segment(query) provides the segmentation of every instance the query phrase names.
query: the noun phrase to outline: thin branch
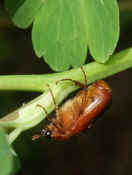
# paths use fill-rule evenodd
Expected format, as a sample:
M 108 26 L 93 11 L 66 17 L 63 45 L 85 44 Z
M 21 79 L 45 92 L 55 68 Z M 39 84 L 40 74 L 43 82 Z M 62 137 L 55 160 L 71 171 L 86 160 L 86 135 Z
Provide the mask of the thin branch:
M 60 73 L 56 73 L 44 75 L 10 75 L 0 76 L 0 90 L 7 90 L 26 91 L 33 91 L 44 92 L 47 88 L 47 84 L 48 84 L 52 87 L 55 83 L 57 81 L 63 79 L 68 79 L 72 77 L 72 79 L 78 81 L 83 82 L 82 71 L 81 73 L 80 68 L 76 68 L 71 70 Z M 90 63 L 84 66 L 84 69 L 86 73 L 87 79 L 88 84 L 98 79 L 102 79 L 132 67 L 132 48 L 131 48 L 124 50 L 112 56 L 111 57 L 109 61 L 105 64 L 102 64 L 95 62 Z

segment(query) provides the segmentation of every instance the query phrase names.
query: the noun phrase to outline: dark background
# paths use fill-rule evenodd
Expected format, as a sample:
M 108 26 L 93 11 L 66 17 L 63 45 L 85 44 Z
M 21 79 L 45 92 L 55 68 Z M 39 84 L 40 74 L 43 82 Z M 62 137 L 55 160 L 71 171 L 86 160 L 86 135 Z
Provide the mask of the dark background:
M 128 70 L 117 74 L 106 79 L 112 89 L 112 103 L 110 107 L 96 123 L 93 128 L 89 129 L 85 132 L 78 135 L 72 138 L 66 143 L 59 143 L 43 138 L 35 142 L 31 142 L 31 137 L 34 132 L 38 131 L 38 127 L 29 130 L 20 135 L 13 145 L 21 161 L 22 170 L 17 175 L 30 175 L 41 174 L 56 175 L 60 174 L 67 175 L 117 175 L 132 175 L 132 80 L 132 69 Z M 53 72 L 43 60 L 36 57 L 32 48 L 31 35 L 31 27 L 27 30 L 22 30 L 15 27 L 12 23 L 4 9 L 1 0 L 0 5 L 0 75 L 25 74 L 43 74 Z M 132 0 L 122 0 L 120 6 L 120 23 L 121 27 L 120 38 L 117 48 L 115 52 L 119 51 L 132 46 Z M 2 116 L 12 111 L 26 102 L 27 102 L 40 94 L 39 93 L 27 92 L 20 92 L 2 91 L 0 94 L 0 115 Z M 128 1 L 130 4 L 126 5 Z

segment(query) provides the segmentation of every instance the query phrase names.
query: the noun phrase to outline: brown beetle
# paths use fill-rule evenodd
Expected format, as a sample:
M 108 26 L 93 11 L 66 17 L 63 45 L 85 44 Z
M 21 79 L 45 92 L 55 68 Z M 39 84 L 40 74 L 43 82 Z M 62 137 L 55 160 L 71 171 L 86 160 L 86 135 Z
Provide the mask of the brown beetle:
M 34 135 L 32 139 L 33 140 L 34 140 L 38 139 L 41 135 L 44 136 L 46 135 L 51 137 L 53 139 L 59 141 L 63 141 L 68 140 L 71 136 L 75 135 L 81 131 L 82 131 L 90 127 L 93 122 L 107 105 L 110 100 L 111 96 L 111 90 L 108 84 L 102 80 L 95 81 L 91 86 L 87 86 L 86 77 L 85 73 L 82 67 L 81 68 L 85 77 L 85 85 L 77 81 L 76 81 L 69 79 L 63 79 L 66 80 L 72 81 L 76 84 L 75 85 L 83 87 L 83 89 L 79 91 L 75 97 L 69 100 L 67 100 L 58 110 L 58 106 L 56 104 L 54 96 L 51 89 L 49 88 L 50 91 L 56 108 L 56 115 L 51 121 L 47 127 L 43 129 L 42 130 L 40 135 Z M 46 110 L 40 105 L 37 105 L 43 108 L 46 113 Z M 59 80 L 62 81 L 64 80 Z

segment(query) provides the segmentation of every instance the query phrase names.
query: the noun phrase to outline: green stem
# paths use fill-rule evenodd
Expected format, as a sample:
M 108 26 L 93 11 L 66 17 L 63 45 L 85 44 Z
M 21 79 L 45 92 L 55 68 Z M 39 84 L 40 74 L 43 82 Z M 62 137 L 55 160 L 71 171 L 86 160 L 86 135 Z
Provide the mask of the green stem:
M 16 90 L 33 91 L 37 91 L 42 92 L 47 88 L 47 84 L 50 84 L 51 86 L 58 80 L 66 78 L 71 78 L 72 76 L 72 79 L 83 82 L 82 71 L 81 73 L 80 68 L 76 68 L 65 72 L 59 73 L 50 74 L 44 75 L 16 75 L 0 76 L 0 90 Z M 84 69 L 86 73 L 88 81 L 88 83 L 92 83 L 94 81 L 98 79 L 102 79 L 119 72 L 129 68 L 132 67 L 132 48 L 130 48 L 116 54 L 112 56 L 111 57 L 109 61 L 105 64 L 102 64 L 95 62 L 90 63 L 84 66 Z
M 22 129 L 21 128 L 17 128 L 13 130 L 8 136 L 8 140 L 9 144 L 13 143 L 14 140 L 19 136 L 22 131 Z

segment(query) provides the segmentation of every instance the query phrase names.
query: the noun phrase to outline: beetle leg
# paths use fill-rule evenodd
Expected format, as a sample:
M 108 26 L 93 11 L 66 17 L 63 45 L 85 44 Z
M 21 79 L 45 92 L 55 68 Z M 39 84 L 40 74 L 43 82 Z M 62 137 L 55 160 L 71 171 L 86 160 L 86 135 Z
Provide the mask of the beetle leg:
M 80 110 L 81 108 L 80 114 L 82 110 L 83 111 L 84 108 L 85 110 L 85 106 L 87 101 L 87 97 L 88 89 L 87 89 L 82 92 L 84 92 L 81 100 L 81 105 Z
M 68 81 L 66 80 L 71 81 L 75 84 L 75 85 L 81 87 L 82 88 L 86 88 L 87 86 L 87 81 L 86 74 L 82 66 L 79 68 L 81 69 L 84 76 L 84 78 L 85 84 L 78 82 L 80 81 L 69 79 L 71 78 L 66 79 L 62 79 L 57 81 L 56 84 L 57 84 L 61 81 Z
M 76 116 L 75 118 L 76 114 L 76 113 L 73 107 L 72 108 L 72 105 L 70 109 L 72 114 L 72 118 L 75 122 L 76 120 Z
M 56 85 L 57 84 L 62 81 L 71 81 L 77 86 L 82 87 L 80 88 L 85 88 L 85 85 L 84 84 L 79 82 L 80 81 L 73 80 L 69 78 L 67 79 L 63 79 L 56 81 Z
M 79 104 L 77 100 L 76 100 L 72 106 L 71 104 L 71 111 L 73 115 L 72 114 L 73 118 L 74 122 L 75 121 L 79 118 L 81 113 L 80 114 L 80 109 L 81 109 Z
M 57 122 L 53 122 L 57 129 L 58 128 L 60 131 L 60 132 L 64 132 L 64 130 L 62 126 L 61 125 L 61 120 L 58 106 L 56 103 L 54 95 L 49 85 L 48 86 L 49 90 L 53 100 L 55 107 L 56 115 L 58 122 L 56 123 Z
M 39 104 L 38 104 L 35 106 L 42 108 L 46 114 L 47 116 L 48 114 L 48 112 L 45 107 Z

